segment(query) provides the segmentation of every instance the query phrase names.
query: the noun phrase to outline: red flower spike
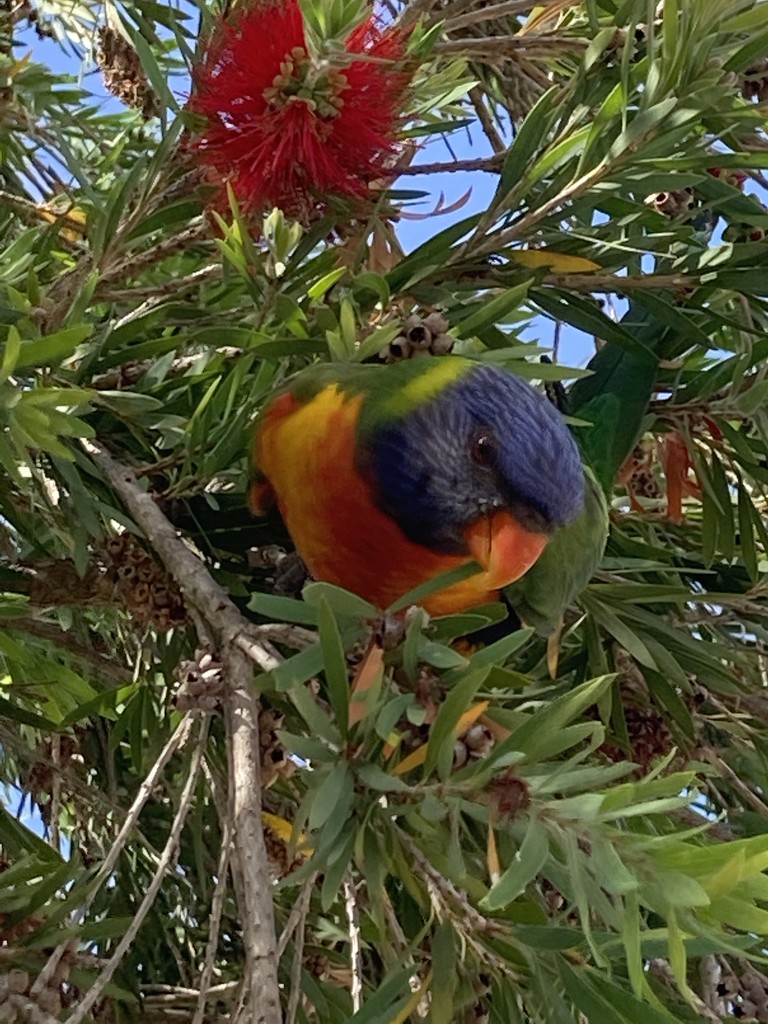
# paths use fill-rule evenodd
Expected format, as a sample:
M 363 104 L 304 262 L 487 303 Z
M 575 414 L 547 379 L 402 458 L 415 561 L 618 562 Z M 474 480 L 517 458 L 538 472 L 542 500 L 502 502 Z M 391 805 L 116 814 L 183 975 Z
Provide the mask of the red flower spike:
M 219 185 L 219 199 L 225 201 L 227 181 L 246 211 L 260 211 L 276 205 L 292 215 L 305 215 L 332 196 L 364 198 L 372 181 L 387 176 L 396 147 L 395 133 L 410 75 L 395 65 L 405 54 L 405 35 L 397 29 L 380 29 L 372 16 L 350 34 L 344 45 L 348 57 L 361 56 L 359 60 L 313 63 L 308 51 L 299 0 L 251 0 L 250 5 L 214 29 L 202 61 L 193 72 L 193 94 L 188 108 L 204 120 L 194 148 L 210 182 Z

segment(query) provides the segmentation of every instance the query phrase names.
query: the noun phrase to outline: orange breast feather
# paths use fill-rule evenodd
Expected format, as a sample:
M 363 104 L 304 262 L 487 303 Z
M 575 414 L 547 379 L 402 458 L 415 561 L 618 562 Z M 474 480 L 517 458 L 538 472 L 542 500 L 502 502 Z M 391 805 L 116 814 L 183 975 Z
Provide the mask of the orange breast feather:
M 344 587 L 383 609 L 412 588 L 466 561 L 468 557 L 440 555 L 410 541 L 395 522 L 377 509 L 369 486 L 355 468 L 355 428 L 362 399 L 358 396 L 347 397 L 332 385 L 304 404 L 287 394 L 276 400 L 267 412 L 256 434 L 256 463 L 276 495 L 281 512 L 298 551 L 314 577 Z M 432 614 L 447 614 L 487 601 L 493 597 L 486 574 L 482 573 L 433 595 L 423 603 Z

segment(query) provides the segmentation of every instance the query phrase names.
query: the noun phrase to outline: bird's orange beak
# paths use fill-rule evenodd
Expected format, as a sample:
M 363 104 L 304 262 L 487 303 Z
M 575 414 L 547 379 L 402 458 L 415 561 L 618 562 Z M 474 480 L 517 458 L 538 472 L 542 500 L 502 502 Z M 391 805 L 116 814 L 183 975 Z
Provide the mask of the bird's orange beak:
M 548 538 L 545 534 L 530 532 L 523 528 L 512 515 L 504 511 L 498 511 L 489 516 L 483 516 L 470 525 L 464 534 L 472 558 L 482 566 L 488 577 L 489 589 L 499 589 L 517 580 L 535 563 L 545 546 Z

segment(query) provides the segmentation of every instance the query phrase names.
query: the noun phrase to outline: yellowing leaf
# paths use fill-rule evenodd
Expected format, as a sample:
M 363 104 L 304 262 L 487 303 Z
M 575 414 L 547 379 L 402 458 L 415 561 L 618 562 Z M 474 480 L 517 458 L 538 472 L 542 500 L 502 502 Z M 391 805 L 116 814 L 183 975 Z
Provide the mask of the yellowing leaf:
M 490 703 L 487 699 L 477 703 L 471 707 L 459 718 L 454 729 L 454 734 L 458 737 L 468 730 L 487 710 Z
M 8 76 L 12 79 L 24 70 L 27 65 L 30 61 L 32 56 L 32 52 L 30 49 L 20 60 L 14 60 L 8 73 Z
M 397 776 L 404 774 L 417 767 L 423 764 L 426 758 L 427 748 L 427 744 L 423 744 L 406 757 L 397 765 L 393 768 L 392 773 Z
M 284 844 L 289 845 L 293 834 L 293 824 L 284 818 L 266 811 L 261 811 L 261 817 L 263 826 L 270 829 Z M 297 844 L 302 853 L 308 856 L 312 853 L 312 848 L 305 844 L 307 842 L 305 834 L 301 833 L 297 838 Z
M 293 829 L 291 823 L 284 818 L 262 810 L 261 815 L 262 823 L 278 836 L 283 842 L 287 843 L 290 841 Z
M 382 750 L 383 756 L 385 759 L 389 759 L 395 752 L 399 746 L 402 740 L 402 736 L 394 732 L 390 732 Z
M 372 639 L 357 670 L 353 681 L 351 698 L 349 708 L 349 726 L 353 725 L 364 719 L 367 709 L 366 698 L 381 679 L 383 672 L 383 665 L 384 651 Z
M 58 211 L 49 204 L 42 203 L 35 206 L 40 218 L 50 223 L 61 223 L 61 236 L 70 242 L 78 242 L 85 236 L 87 220 L 86 215 L 83 210 L 78 207 L 73 207 L 65 211 L 61 210 Z
M 469 729 L 474 722 L 483 715 L 489 706 L 489 700 L 479 702 L 471 707 L 460 717 L 455 726 L 453 732 L 456 737 L 460 736 Z M 427 752 L 428 744 L 423 744 L 402 760 L 398 765 L 393 768 L 392 773 L 397 776 L 404 774 L 424 763 Z
M 746 851 L 742 846 L 729 861 L 725 863 L 716 871 L 699 879 L 710 897 L 715 898 L 732 890 L 745 880 L 754 877 L 759 877 L 768 865 L 768 855 L 764 853 L 748 856 Z
M 600 269 L 599 265 L 586 258 L 544 250 L 511 250 L 510 255 L 513 261 L 529 268 L 538 268 L 545 267 L 557 273 L 564 274 L 575 274 L 592 272 Z
M 501 867 L 496 843 L 493 823 L 489 822 L 488 828 L 487 851 L 487 861 L 489 876 L 491 884 L 495 884 L 501 876 Z

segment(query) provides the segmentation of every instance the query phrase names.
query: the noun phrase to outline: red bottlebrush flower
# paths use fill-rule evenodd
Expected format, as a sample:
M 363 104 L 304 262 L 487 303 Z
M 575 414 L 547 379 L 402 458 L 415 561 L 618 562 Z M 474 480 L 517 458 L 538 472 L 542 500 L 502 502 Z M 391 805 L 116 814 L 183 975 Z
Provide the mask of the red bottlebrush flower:
M 299 0 L 251 0 L 249 6 L 215 27 L 202 60 L 193 73 L 193 94 L 188 107 L 204 120 L 194 147 L 209 179 L 225 188 L 228 181 L 245 210 L 262 210 L 275 205 L 292 214 L 305 214 L 330 196 L 365 197 L 369 183 L 387 174 L 388 162 L 396 150 L 395 132 L 410 75 L 397 65 L 405 53 L 405 34 L 394 28 L 380 29 L 372 16 L 347 36 L 344 54 L 320 62 L 309 55 Z

